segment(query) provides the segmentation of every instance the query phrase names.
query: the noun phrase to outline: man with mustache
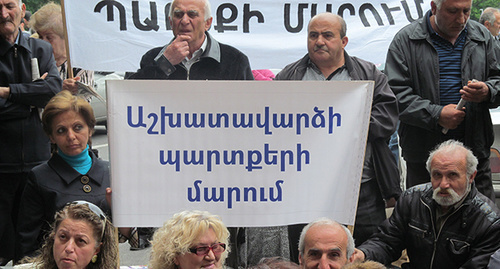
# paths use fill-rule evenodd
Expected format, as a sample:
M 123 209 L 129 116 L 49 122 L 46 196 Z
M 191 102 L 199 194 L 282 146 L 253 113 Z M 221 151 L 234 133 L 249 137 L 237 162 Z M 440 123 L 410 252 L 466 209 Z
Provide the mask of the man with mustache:
M 379 232 L 364 243 L 354 252 L 353 260 L 374 260 L 388 265 L 399 258 L 402 250 L 407 249 L 410 263 L 408 268 L 486 268 L 491 255 L 500 247 L 500 210 L 492 201 L 477 191 L 474 182 L 477 171 L 478 160 L 471 151 L 460 142 L 452 139 L 439 144 L 436 149 L 430 153 L 426 163 L 427 168 L 431 176 L 431 182 L 413 187 L 405 191 L 399 199 L 391 217 L 379 226 Z
M 62 83 L 57 70 L 50 44 L 44 41 L 31 38 L 20 30 L 20 25 L 25 13 L 26 6 L 20 0 L 0 0 L 0 143 L 0 265 L 4 265 L 14 256 L 14 238 L 18 212 L 19 202 L 31 168 L 49 159 L 50 155 L 50 141 L 43 131 L 39 113 L 39 109 L 43 108 L 52 96 L 61 91 Z M 34 80 L 32 73 L 32 59 L 37 59 L 39 72 L 43 79 Z
M 490 32 L 478 23 L 469 19 L 473 0 L 433 0 L 429 11 L 420 19 L 402 28 L 395 36 L 388 50 L 385 69 L 391 88 L 398 99 L 400 124 L 399 132 L 402 155 L 406 161 L 407 171 L 406 187 L 429 182 L 430 176 L 426 170 L 425 163 L 428 152 L 439 143 L 451 139 L 459 140 L 469 147 L 479 160 L 475 182 L 477 189 L 491 200 L 495 199 L 491 178 L 491 171 L 489 163 L 490 149 L 494 138 L 489 108 L 497 107 L 500 103 L 499 93 L 500 89 L 500 62 L 495 53 L 496 42 Z M 466 102 L 464 108 L 456 109 L 461 98 Z
M 348 42 L 346 34 L 346 24 L 342 17 L 331 13 L 321 13 L 311 19 L 308 26 L 308 53 L 301 59 L 287 66 L 276 76 L 276 80 L 318 80 L 335 82 L 341 80 L 371 80 L 375 82 L 368 138 L 366 150 L 357 211 L 354 230 L 354 237 L 358 245 L 378 230 L 377 226 L 386 219 L 385 210 L 385 205 L 392 206 L 397 198 L 401 193 L 399 175 L 395 160 L 387 144 L 391 135 L 395 132 L 398 114 L 396 98 L 388 86 L 386 77 L 374 64 L 349 55 L 344 49 Z M 303 224 L 288 226 L 291 258 L 298 263 L 298 241 Z

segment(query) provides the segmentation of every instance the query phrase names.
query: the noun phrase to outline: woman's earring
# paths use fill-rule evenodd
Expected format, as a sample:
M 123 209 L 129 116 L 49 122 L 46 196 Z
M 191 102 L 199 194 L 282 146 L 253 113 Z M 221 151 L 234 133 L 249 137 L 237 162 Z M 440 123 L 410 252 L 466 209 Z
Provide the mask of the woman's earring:
M 96 262 L 98 257 L 97 256 L 96 254 L 92 257 L 91 262 L 94 263 Z

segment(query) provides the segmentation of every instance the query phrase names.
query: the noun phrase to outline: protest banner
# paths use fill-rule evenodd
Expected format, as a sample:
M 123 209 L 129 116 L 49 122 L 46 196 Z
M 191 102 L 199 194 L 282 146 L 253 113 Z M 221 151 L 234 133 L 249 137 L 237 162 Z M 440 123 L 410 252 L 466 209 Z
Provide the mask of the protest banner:
M 293 1 L 257 0 L 245 2 L 239 1 L 226 2 L 218 0 L 211 0 L 213 22 L 209 33 L 220 42 L 236 47 L 248 56 L 253 69 L 280 69 L 306 54 L 307 25 L 311 17 L 315 14 L 328 11 L 341 15 L 346 20 L 349 42 L 346 48 L 348 53 L 379 65 L 384 64 L 387 49 L 395 33 L 404 26 L 422 17 L 430 7 L 430 0 L 383 0 L 366 2 L 361 0 L 339 1 Z M 173 37 L 168 20 L 168 12 L 171 1 L 166 0 L 146 1 L 118 0 L 93 0 L 91 1 L 65 1 L 64 6 L 68 31 L 69 49 L 73 66 L 90 70 L 109 71 L 137 71 L 142 55 L 152 48 L 166 45 Z
M 353 225 L 355 216 L 370 116 L 373 88 L 373 81 L 351 82 L 297 81 L 132 81 L 107 81 L 109 142 L 113 196 L 113 222 L 118 226 L 132 227 L 139 226 L 152 227 L 159 226 L 177 212 L 184 210 L 206 210 L 221 216 L 227 226 L 269 226 L 308 222 L 319 217 L 331 217 L 344 224 Z

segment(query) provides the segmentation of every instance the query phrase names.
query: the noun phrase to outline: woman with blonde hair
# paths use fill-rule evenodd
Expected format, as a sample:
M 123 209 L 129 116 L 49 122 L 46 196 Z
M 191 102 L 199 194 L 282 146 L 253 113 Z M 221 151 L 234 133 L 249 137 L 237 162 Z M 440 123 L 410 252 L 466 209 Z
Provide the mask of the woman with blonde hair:
M 170 269 L 181 268 L 186 269 L 206 267 L 222 268 L 225 260 L 229 251 L 229 231 L 218 216 L 209 213 L 205 211 L 184 211 L 176 214 L 153 234 L 151 259 L 148 268 L 153 269 Z

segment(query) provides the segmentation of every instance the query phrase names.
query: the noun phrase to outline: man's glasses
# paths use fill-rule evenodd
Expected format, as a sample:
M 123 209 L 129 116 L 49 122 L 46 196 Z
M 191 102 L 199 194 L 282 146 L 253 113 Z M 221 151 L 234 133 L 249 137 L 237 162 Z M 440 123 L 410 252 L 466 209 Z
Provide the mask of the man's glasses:
M 208 254 L 210 250 L 212 250 L 214 254 L 219 254 L 224 252 L 226 248 L 226 244 L 222 243 L 217 243 L 210 246 L 206 246 L 191 248 L 189 250 L 190 252 L 195 254 L 199 256 L 203 256 Z

